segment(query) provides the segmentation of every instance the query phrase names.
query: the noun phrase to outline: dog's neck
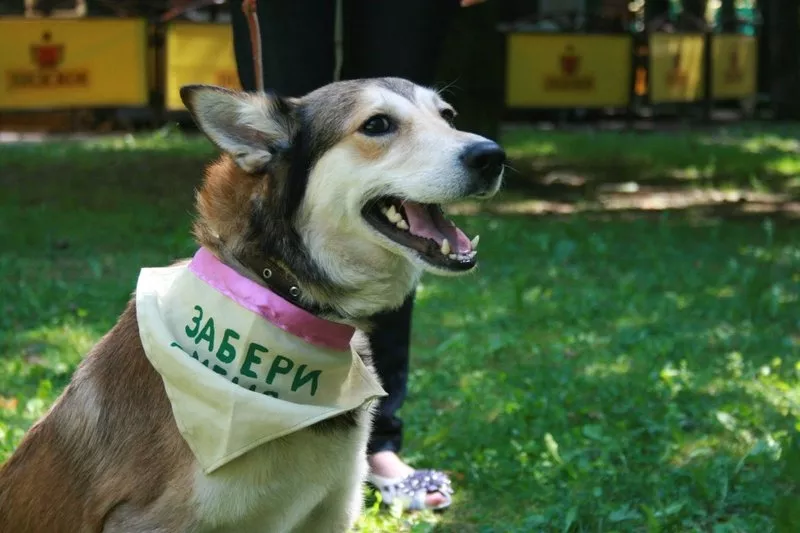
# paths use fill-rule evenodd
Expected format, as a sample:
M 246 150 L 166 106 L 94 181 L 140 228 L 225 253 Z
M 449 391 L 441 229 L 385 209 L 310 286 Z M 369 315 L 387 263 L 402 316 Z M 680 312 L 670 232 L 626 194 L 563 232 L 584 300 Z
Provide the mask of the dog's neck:
M 285 298 L 272 288 L 247 277 L 221 260 L 217 255 L 205 247 L 201 247 L 188 264 L 188 268 L 200 279 L 240 305 L 260 315 L 274 324 L 279 324 L 283 330 L 322 346 L 341 350 L 347 348 L 355 330 L 352 326 L 334 323 L 300 306 L 291 298 Z
M 328 301 L 347 317 L 368 317 L 400 307 L 419 281 L 422 271 L 421 266 L 409 259 L 378 245 L 366 235 L 360 224 L 352 219 L 344 208 L 332 209 L 326 203 L 325 208 L 312 211 L 313 205 L 308 204 L 301 208 L 298 224 L 300 232 L 301 247 L 307 255 L 306 264 L 313 265 L 320 273 L 325 284 L 318 285 L 312 282 L 309 286 L 309 292 L 314 299 Z
M 421 269 L 407 260 L 389 252 L 376 253 L 374 249 L 363 251 L 343 243 L 338 243 L 333 239 L 321 239 L 306 244 L 314 264 L 325 265 L 326 283 L 323 287 L 312 283 L 308 285 L 308 293 L 313 300 L 328 302 L 346 317 L 365 318 L 394 309 L 399 308 L 418 283 L 421 273 Z
M 372 316 L 390 309 L 399 307 L 415 287 L 421 272 L 412 265 L 400 265 L 399 269 L 364 276 L 362 272 L 349 272 L 348 277 L 356 282 L 348 286 L 343 286 L 313 281 L 308 274 L 297 270 L 293 270 L 280 259 L 257 256 L 253 257 L 236 256 L 224 247 L 208 246 L 213 253 L 239 274 L 275 292 L 285 299 L 322 318 L 351 326 L 368 333 L 372 328 Z
M 285 300 L 301 307 L 313 314 L 319 316 L 335 313 L 335 309 L 324 303 L 316 301 L 309 301 L 307 291 L 301 288 L 302 284 L 297 276 L 293 274 L 285 264 L 279 260 L 267 258 L 256 258 L 240 257 L 238 262 L 261 284 L 267 287 Z

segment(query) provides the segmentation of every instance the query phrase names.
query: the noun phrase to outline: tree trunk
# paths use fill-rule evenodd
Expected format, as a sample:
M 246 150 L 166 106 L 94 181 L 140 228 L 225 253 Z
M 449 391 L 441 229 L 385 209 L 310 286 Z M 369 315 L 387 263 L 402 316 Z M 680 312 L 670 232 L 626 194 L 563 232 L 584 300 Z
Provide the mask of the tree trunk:
M 800 0 L 771 0 L 772 4 L 769 9 L 770 19 L 767 23 L 765 28 L 772 36 L 771 42 L 780 46 L 771 46 L 771 88 L 772 104 L 776 120 L 800 119 L 800 100 L 797 96 L 800 92 L 800 24 Z
M 707 0 L 682 0 L 682 7 L 684 12 L 693 16 L 699 18 L 705 19 L 705 16 Z
M 679 27 L 684 30 L 693 31 L 698 31 L 704 29 L 706 25 L 706 16 L 707 0 L 682 0 L 682 11 L 679 18 Z
M 758 89 L 759 93 L 766 94 L 771 91 L 772 75 L 771 70 L 772 66 L 771 58 L 772 56 L 771 51 L 773 40 L 770 25 L 772 18 L 771 10 L 772 8 L 772 0 L 758 0 L 755 7 L 761 15 L 763 24 L 757 27 L 758 35 Z
M 441 94 L 458 110 L 457 127 L 494 139 L 498 139 L 500 123 L 504 107 L 504 83 L 505 71 L 504 48 L 504 35 L 497 31 L 497 25 L 500 19 L 500 2 L 493 1 L 466 8 L 460 9 L 448 36 L 439 70 L 439 86 L 448 88 Z
M 661 19 L 668 16 L 669 12 L 669 0 L 646 0 L 644 5 L 645 13 L 645 18 L 648 23 L 656 19 Z
M 735 32 L 738 30 L 737 15 L 735 5 L 735 0 L 722 0 L 720 8 L 720 15 L 722 30 L 726 32 Z

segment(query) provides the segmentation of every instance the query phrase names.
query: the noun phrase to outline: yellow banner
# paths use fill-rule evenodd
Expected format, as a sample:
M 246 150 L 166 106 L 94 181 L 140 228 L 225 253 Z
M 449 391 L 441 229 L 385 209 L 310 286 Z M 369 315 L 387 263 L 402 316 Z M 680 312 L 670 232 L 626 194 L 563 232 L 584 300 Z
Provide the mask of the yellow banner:
M 755 37 L 743 35 L 715 35 L 712 42 L 713 64 L 713 82 L 712 86 L 713 98 L 718 99 L 734 99 L 752 96 L 756 93 L 757 61 L 757 43 Z
M 649 81 L 650 102 L 655 103 L 678 102 L 693 102 L 702 99 L 704 90 L 703 75 L 704 36 L 700 34 L 683 35 L 679 34 L 655 34 L 650 37 L 650 58 Z
M 0 18 L 0 71 L 2 78 L 0 85 L 0 109 L 43 109 L 81 107 L 129 106 L 147 105 L 148 101 L 146 57 L 146 21 L 142 19 L 42 19 Z
M 627 106 L 629 100 L 631 69 L 631 50 L 632 42 L 630 36 L 511 33 L 508 37 L 508 46 L 506 80 L 506 103 L 507 107 L 534 108 Z
M 240 89 L 233 49 L 232 31 L 229 24 L 199 23 L 173 23 L 166 29 L 166 109 L 171 110 L 185 110 L 179 92 L 181 86 L 191 84 L 208 84 Z

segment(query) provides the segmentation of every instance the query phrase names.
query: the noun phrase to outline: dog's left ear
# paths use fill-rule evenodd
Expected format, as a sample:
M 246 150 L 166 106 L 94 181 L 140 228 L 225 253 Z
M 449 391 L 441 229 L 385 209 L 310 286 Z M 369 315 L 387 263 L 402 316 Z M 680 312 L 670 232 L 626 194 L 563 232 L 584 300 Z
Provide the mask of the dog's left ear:
M 244 93 L 209 85 L 188 85 L 180 88 L 180 96 L 196 123 L 209 139 L 222 150 L 233 157 L 238 166 L 249 173 L 262 173 L 278 152 L 287 150 L 294 134 L 293 101 L 272 95 Z

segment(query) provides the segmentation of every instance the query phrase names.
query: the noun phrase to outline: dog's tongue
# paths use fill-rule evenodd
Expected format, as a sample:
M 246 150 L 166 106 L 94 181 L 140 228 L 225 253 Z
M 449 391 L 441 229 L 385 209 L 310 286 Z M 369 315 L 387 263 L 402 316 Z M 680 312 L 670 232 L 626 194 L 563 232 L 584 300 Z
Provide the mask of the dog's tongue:
M 439 206 L 428 206 L 408 201 L 403 203 L 403 207 L 409 226 L 409 232 L 416 236 L 434 240 L 439 246 L 447 239 L 454 253 L 463 254 L 472 251 L 471 242 L 464 232 L 444 217 Z

